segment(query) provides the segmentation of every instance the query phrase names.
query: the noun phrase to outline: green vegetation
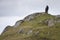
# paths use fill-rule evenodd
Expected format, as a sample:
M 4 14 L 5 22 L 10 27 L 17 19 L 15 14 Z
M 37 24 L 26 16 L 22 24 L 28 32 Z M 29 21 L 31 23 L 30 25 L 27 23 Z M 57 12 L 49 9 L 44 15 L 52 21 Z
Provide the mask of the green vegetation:
M 55 19 L 57 18 L 56 17 L 52 15 L 48 14 L 40 14 L 42 15 L 38 15 L 34 17 L 35 18 L 29 21 L 25 21 L 22 23 L 20 23 L 22 24 L 18 26 L 14 28 L 14 27 L 9 28 L 9 29 L 0 36 L 0 40 L 60 40 L 60 22 L 58 23 L 59 22 L 55 23 L 56 24 L 50 27 L 46 24 L 45 25 L 45 21 L 49 19 L 60 20 L 60 18 Z M 23 33 L 19 33 L 20 28 L 21 29 L 24 29 L 24 32 Z M 32 30 L 33 32 L 29 34 L 26 33 L 30 31 L 28 30 Z

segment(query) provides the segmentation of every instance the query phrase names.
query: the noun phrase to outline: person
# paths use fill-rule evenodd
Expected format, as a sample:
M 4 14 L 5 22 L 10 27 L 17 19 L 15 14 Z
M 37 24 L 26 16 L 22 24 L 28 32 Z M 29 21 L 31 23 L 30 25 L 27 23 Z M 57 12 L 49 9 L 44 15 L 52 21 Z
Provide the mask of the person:
M 48 13 L 49 8 L 48 4 L 45 9 L 45 13 Z

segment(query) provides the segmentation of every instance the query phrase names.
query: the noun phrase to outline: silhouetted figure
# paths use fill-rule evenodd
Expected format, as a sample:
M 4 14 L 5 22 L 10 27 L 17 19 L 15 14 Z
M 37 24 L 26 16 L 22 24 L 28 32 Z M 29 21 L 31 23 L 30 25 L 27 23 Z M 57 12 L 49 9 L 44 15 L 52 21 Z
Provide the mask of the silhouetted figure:
M 45 9 L 45 13 L 48 13 L 49 8 L 48 4 Z

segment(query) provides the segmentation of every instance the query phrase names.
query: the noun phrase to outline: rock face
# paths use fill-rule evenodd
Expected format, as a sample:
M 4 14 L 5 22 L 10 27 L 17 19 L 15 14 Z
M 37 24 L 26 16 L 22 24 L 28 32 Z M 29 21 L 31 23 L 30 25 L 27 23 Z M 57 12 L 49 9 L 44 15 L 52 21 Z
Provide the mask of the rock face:
M 29 21 L 35 18 L 33 16 L 29 16 L 25 18 L 24 21 Z
M 20 29 L 18 33 L 24 33 L 24 29 Z
M 31 30 L 30 29 L 27 33 L 28 36 L 30 34 L 34 31 Z
M 60 18 L 60 15 L 55 16 L 58 17 Z
M 35 13 L 30 15 L 29 15 L 24 18 L 24 21 L 29 21 L 33 20 L 36 16 L 40 16 L 42 14 L 46 14 L 44 13 Z
M 49 19 L 48 22 L 48 26 L 53 26 L 55 24 L 53 19 Z
M 29 21 L 35 18 L 33 17 L 36 16 L 32 14 L 24 18 L 24 21 Z
M 60 20 L 57 20 L 54 22 L 59 23 L 60 23 Z
M 54 19 L 47 19 L 46 21 L 45 19 L 45 24 L 49 26 L 49 27 L 55 25 L 55 23 Z
M 22 20 L 20 20 L 16 22 L 14 26 L 15 27 L 19 26 L 19 25 L 25 21 Z
M 51 19 L 47 19 L 46 21 L 45 19 L 45 24 L 46 24 L 50 27 L 55 25 L 56 23 L 60 23 L 60 19 L 58 20 Z
M 9 30 L 10 27 L 11 29 L 11 26 L 7 26 L 3 31 L 2 34 Z
M 57 15 L 55 19 L 57 19 L 55 21 L 56 23 L 60 23 L 60 15 Z

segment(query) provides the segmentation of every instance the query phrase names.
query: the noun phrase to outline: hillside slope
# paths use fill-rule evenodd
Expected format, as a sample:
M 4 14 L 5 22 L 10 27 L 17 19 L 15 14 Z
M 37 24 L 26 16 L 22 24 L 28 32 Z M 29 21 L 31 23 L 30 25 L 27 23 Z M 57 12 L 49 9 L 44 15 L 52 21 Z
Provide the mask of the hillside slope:
M 1 36 L 0 35 L 0 40 L 60 40 L 60 17 L 51 15 L 43 12 L 39 13 L 34 13 L 30 15 L 27 16 L 22 20 L 17 21 L 15 25 L 13 26 L 7 26 L 4 30 Z

